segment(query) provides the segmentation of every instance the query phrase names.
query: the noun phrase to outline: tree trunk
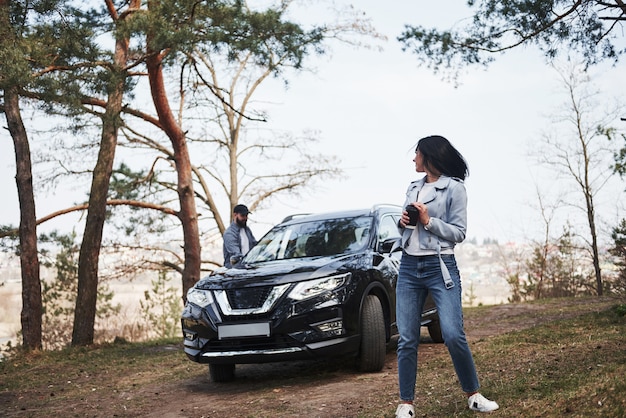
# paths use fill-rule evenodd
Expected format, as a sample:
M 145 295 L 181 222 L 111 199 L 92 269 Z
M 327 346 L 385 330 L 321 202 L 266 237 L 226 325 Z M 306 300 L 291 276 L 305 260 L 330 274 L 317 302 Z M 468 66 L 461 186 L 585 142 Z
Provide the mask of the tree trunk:
M 78 291 L 76 303 L 72 341 L 72 346 L 85 346 L 93 343 L 96 311 L 98 283 L 98 268 L 107 203 L 108 192 L 113 166 L 123 100 L 126 75 L 123 69 L 127 61 L 128 49 L 128 39 L 118 39 L 116 43 L 115 58 L 115 67 L 120 76 L 113 78 L 117 81 L 110 91 L 102 124 L 102 131 L 100 148 L 96 165 L 94 169 L 85 228 L 79 256 L 78 275 Z
M 16 85 L 4 90 L 4 109 L 10 133 L 14 143 L 16 162 L 16 179 L 20 208 L 20 224 L 19 229 L 22 290 L 22 304 L 21 319 L 23 346 L 28 350 L 40 349 L 42 345 L 42 304 L 40 274 L 40 268 L 38 258 L 36 216 L 32 179 L 32 170 L 28 137 L 22 122 Z
M 591 248 L 592 246 L 592 256 L 594 268 L 594 272 L 596 281 L 597 292 L 598 296 L 603 296 L 603 284 L 601 272 L 598 244 L 597 234 L 595 222 L 593 196 L 589 193 L 586 194 L 587 206 L 587 213 L 589 226 L 592 239 Z
M 180 204 L 179 218 L 182 224 L 184 241 L 184 253 L 185 259 L 182 277 L 183 301 L 185 301 L 187 292 L 199 279 L 201 264 L 201 252 L 197 213 L 193 188 L 192 168 L 186 141 L 185 135 L 175 118 L 169 104 L 163 77 L 162 56 L 149 50 L 147 65 L 152 98 L 161 124 L 173 147 L 178 180 L 177 190 Z
M 9 131 L 14 143 L 16 163 L 16 179 L 20 211 L 20 222 L 19 229 L 22 290 L 22 303 L 21 320 L 23 345 L 26 350 L 34 350 L 42 348 L 42 306 L 40 268 L 38 257 L 36 215 L 34 193 L 33 189 L 31 156 L 28 138 L 21 116 L 19 99 L 18 86 L 10 84 L 4 87 L 4 111 Z M 0 0 L 0 40 L 3 50 L 13 48 L 16 35 L 11 25 L 10 14 L 10 0 Z
M 97 162 L 94 170 L 84 233 L 79 255 L 78 274 L 78 293 L 76 303 L 72 341 L 72 345 L 77 346 L 93 344 L 97 297 L 98 279 L 98 267 L 106 210 L 106 203 L 117 142 L 119 112 L 121 109 L 122 85 L 109 99 L 103 125 L 100 148 Z

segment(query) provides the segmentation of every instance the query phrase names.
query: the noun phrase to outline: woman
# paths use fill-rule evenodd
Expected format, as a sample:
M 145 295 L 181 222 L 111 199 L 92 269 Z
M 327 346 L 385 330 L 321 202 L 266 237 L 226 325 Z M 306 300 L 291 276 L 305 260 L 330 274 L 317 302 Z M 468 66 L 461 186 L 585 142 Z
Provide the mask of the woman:
M 469 408 L 475 411 L 488 412 L 498 409 L 498 404 L 487 399 L 478 392 L 479 384 L 472 355 L 467 342 L 463 327 L 461 281 L 454 254 L 454 245 L 465 240 L 467 221 L 467 198 L 464 182 L 465 177 L 469 174 L 467 164 L 462 155 L 443 136 L 429 136 L 418 141 L 414 160 L 416 171 L 426 175 L 409 185 L 404 206 L 413 206 L 418 212 L 417 227 L 408 228 L 409 214 L 405 209 L 399 222 L 403 251 L 396 290 L 396 310 L 399 338 L 397 351 L 400 398 L 401 402 L 396 411 L 396 418 L 415 417 L 413 404 L 417 371 L 417 354 L 421 328 L 420 315 L 426 296 L 430 292 L 438 310 L 442 335 L 449 352 L 463 391 L 467 394 Z

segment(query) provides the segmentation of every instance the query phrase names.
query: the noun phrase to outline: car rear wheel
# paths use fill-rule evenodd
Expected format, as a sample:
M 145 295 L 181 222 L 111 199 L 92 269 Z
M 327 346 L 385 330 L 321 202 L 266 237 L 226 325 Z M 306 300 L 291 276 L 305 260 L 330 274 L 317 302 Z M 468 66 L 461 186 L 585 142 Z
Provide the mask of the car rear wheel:
M 433 321 L 427 325 L 429 333 L 430 336 L 434 343 L 442 343 L 444 342 L 439 321 Z
M 379 371 L 383 368 L 386 354 L 386 337 L 384 317 L 382 306 L 379 299 L 373 295 L 368 295 L 365 299 L 361 315 L 361 338 L 360 351 L 358 359 L 358 364 L 359 370 L 366 372 L 374 372 Z
M 210 377 L 213 382 L 228 382 L 234 380 L 235 376 L 235 364 L 209 364 L 209 371 Z

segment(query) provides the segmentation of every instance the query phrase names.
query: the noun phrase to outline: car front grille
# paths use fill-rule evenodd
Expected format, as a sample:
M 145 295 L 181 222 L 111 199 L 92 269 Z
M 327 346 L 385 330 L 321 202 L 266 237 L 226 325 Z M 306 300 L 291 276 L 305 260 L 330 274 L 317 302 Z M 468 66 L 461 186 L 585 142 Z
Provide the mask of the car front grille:
M 213 290 L 216 301 L 220 308 L 222 313 L 227 316 L 234 315 L 241 316 L 267 314 L 291 286 L 288 282 L 287 284 L 272 286 L 260 286 L 219 290 Z
M 230 289 L 226 291 L 227 297 L 230 305 L 232 309 L 249 309 L 260 308 L 264 304 L 272 290 L 272 286 L 267 286 L 265 287 L 258 287 L 235 289 Z

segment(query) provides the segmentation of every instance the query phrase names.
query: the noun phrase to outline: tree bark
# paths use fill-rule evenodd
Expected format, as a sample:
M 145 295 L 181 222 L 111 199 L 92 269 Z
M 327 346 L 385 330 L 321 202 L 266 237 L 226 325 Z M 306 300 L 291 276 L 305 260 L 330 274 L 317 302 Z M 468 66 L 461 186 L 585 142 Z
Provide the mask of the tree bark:
M 22 290 L 22 303 L 21 320 L 23 343 L 24 348 L 31 350 L 42 349 L 42 305 L 40 271 L 37 246 L 37 233 L 35 204 L 32 180 L 32 170 L 28 137 L 22 121 L 19 105 L 19 96 L 15 85 L 4 90 L 4 109 L 10 133 L 14 143 L 16 162 L 16 179 L 20 208 L 20 224 L 19 229 Z
M 94 170 L 89 200 L 89 205 L 78 264 L 78 289 L 72 338 L 72 346 L 79 346 L 93 344 L 97 297 L 99 257 L 106 214 L 106 203 L 117 143 L 118 121 L 123 95 L 123 85 L 116 87 L 116 91 L 110 96 L 103 123 L 100 148 L 97 162 Z
M 201 267 L 201 252 L 197 212 L 193 187 L 192 169 L 185 134 L 177 122 L 169 104 L 164 82 L 162 62 L 163 56 L 156 51 L 151 51 L 148 47 L 148 58 L 146 62 L 147 66 L 152 97 L 162 128 L 172 143 L 177 173 L 177 189 L 180 205 L 179 218 L 183 227 L 184 249 L 185 258 L 182 279 L 183 301 L 185 301 L 187 292 L 199 279 Z
M 89 200 L 89 205 L 81 248 L 79 253 L 78 278 L 78 291 L 74 316 L 74 322 L 72 340 L 72 346 L 83 346 L 93 344 L 94 334 L 98 284 L 98 268 L 107 203 L 108 192 L 114 160 L 125 88 L 126 72 L 124 68 L 127 62 L 129 43 L 128 39 L 117 39 L 115 49 L 115 70 L 118 74 L 110 91 L 102 124 L 101 142 L 97 162 L 94 170 Z
M 595 221 L 595 207 L 593 201 L 593 196 L 587 192 L 586 194 L 587 214 L 588 222 L 592 239 L 591 242 L 592 255 L 597 292 L 597 296 L 603 296 L 603 283 L 601 269 L 596 226 Z M 590 186 L 586 189 L 590 191 Z
M 7 121 L 8 129 L 13 140 L 16 160 L 16 179 L 20 211 L 20 222 L 19 229 L 22 294 L 22 302 L 21 321 L 23 345 L 26 350 L 36 350 L 42 348 L 42 306 L 40 272 L 37 243 L 36 209 L 33 189 L 31 156 L 28 138 L 21 116 L 19 99 L 18 86 L 9 84 L 4 87 L 4 102 L 3 109 Z M 0 0 L 0 40 L 3 49 L 14 48 L 13 42 L 16 38 L 10 19 L 10 0 Z

